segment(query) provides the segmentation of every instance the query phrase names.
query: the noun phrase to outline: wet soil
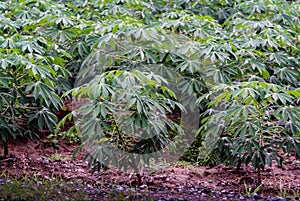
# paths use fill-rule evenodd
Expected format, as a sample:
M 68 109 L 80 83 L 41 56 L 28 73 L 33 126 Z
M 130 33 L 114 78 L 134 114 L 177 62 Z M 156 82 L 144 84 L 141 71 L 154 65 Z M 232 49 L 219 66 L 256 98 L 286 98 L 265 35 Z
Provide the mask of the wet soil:
M 35 175 L 49 180 L 55 177 L 60 177 L 78 188 L 83 188 L 88 196 L 89 200 L 105 200 L 115 193 L 122 192 L 127 200 L 141 200 L 141 198 L 148 200 L 204 200 L 295 200 L 299 199 L 300 193 L 300 159 L 295 157 L 294 155 L 286 157 L 283 167 L 280 168 L 275 165 L 264 170 L 261 175 L 261 189 L 254 194 L 254 190 L 260 185 L 258 182 L 258 174 L 250 167 L 243 167 L 240 171 L 236 171 L 236 168 L 222 165 L 212 168 L 193 165 L 179 165 L 180 163 L 169 165 L 162 165 L 158 168 L 145 169 L 142 176 L 143 184 L 138 184 L 135 174 L 122 172 L 112 167 L 105 171 L 96 172 L 92 175 L 90 170 L 87 165 L 83 160 L 86 149 L 74 156 L 71 154 L 78 145 L 66 145 L 63 140 L 59 140 L 59 149 L 54 149 L 45 138 L 38 141 L 28 141 L 22 140 L 14 141 L 9 144 L 10 156 L 0 158 L 0 173 L 16 177 L 31 176 Z

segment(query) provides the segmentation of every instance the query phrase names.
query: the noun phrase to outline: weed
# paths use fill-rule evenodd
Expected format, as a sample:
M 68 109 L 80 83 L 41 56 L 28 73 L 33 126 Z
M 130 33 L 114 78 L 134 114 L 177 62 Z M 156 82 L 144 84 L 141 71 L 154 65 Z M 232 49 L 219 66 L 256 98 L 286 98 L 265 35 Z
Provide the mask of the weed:
M 50 156 L 49 159 L 49 160 L 53 162 L 56 161 L 61 161 L 69 159 L 67 157 L 63 157 L 62 154 L 60 154 L 56 152 L 56 153 Z
M 13 201 L 18 200 L 31 200 L 36 201 L 34 200 L 45 201 L 52 200 L 56 201 L 72 200 L 76 201 L 89 200 L 83 189 L 74 189 L 72 185 L 64 181 L 60 178 L 56 178 L 52 180 L 48 180 L 43 178 L 39 178 L 36 174 L 32 177 L 28 176 L 25 176 L 21 178 L 13 178 L 3 173 L 2 172 L 1 176 L 4 180 L 0 185 L 0 199 Z
M 35 201 L 47 201 L 51 200 L 56 201 L 64 201 L 68 200 L 77 201 L 82 201 L 89 200 L 93 195 L 88 193 L 87 187 L 87 183 L 77 180 L 75 185 L 71 182 L 64 181 L 62 177 L 53 175 L 48 179 L 41 177 L 39 177 L 36 173 L 31 176 L 27 175 L 23 177 L 19 178 L 10 176 L 2 172 L 0 175 L 0 200 L 5 200 L 16 201 L 21 200 L 28 201 L 26 200 Z M 108 190 L 106 196 L 98 194 L 101 198 L 97 197 L 99 200 L 118 201 L 154 201 L 150 194 L 146 194 L 147 190 L 145 188 L 145 194 L 137 193 L 137 189 L 121 187 L 113 187 L 112 190 Z M 99 190 L 99 186 L 94 188 Z
M 247 185 L 245 181 L 244 184 L 244 189 L 245 187 L 243 194 L 248 197 L 250 197 L 259 192 L 262 188 L 262 184 L 261 184 L 254 189 L 252 189 L 252 187 Z
M 293 199 L 293 200 L 300 197 L 300 190 L 298 189 L 296 190 L 292 189 L 290 183 L 286 189 L 284 186 L 282 180 L 280 180 L 279 185 L 279 191 L 278 195 L 279 197 Z

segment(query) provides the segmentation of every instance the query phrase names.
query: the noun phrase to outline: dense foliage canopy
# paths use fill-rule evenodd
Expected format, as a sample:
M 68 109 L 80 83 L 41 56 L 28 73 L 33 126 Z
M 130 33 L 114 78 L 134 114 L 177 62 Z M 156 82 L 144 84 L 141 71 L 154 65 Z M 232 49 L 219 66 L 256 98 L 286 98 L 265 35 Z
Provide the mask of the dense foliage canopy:
M 253 0 L 249 1 L 237 0 L 200 0 L 196 1 L 184 0 L 168 1 L 144 0 L 77 0 L 73 1 L 31 0 L 8 0 L 0 2 L 0 136 L 5 145 L 9 138 L 19 136 L 35 138 L 42 129 L 48 129 L 53 133 L 56 126 L 60 126 L 67 120 L 79 114 L 85 114 L 70 130 L 68 135 L 76 133 L 87 138 L 84 142 L 98 145 L 89 151 L 90 164 L 107 164 L 112 161 L 118 167 L 121 161 L 131 161 L 130 165 L 136 165 L 133 159 L 147 163 L 153 155 L 140 157 L 133 155 L 119 156 L 111 147 L 130 153 L 152 153 L 171 143 L 170 133 L 183 133 L 180 122 L 169 121 L 168 114 L 177 107 L 181 110 L 183 116 L 185 106 L 198 107 L 201 119 L 196 141 L 202 142 L 198 158 L 200 162 L 222 162 L 231 164 L 250 163 L 257 169 L 276 160 L 280 165 L 282 160 L 280 150 L 289 153 L 293 150 L 300 156 L 300 110 L 299 105 L 300 91 L 299 87 L 300 43 L 300 1 L 272 0 Z M 62 96 L 66 98 L 75 97 L 84 97 L 92 101 L 68 115 L 58 124 L 57 111 L 64 109 Z M 178 90 L 188 94 L 189 98 L 175 96 L 168 81 L 175 81 L 178 76 L 182 77 L 177 85 Z M 137 134 L 140 128 L 156 131 L 155 137 L 147 141 Z M 116 108 L 124 107 L 130 112 L 120 118 L 126 117 L 126 124 L 115 116 Z M 194 106 L 191 101 L 193 97 L 197 100 Z M 180 98 L 186 101 L 178 103 Z M 154 118 L 159 112 L 159 118 Z

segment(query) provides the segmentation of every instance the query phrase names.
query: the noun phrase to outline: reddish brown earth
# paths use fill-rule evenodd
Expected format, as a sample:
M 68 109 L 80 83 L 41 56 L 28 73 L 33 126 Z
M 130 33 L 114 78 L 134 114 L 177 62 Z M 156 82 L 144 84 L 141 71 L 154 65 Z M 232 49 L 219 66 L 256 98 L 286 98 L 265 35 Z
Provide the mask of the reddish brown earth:
M 39 141 L 14 141 L 9 144 L 10 156 L 0 159 L 0 173 L 4 172 L 7 175 L 20 177 L 26 175 L 34 175 L 48 179 L 57 176 L 61 176 L 64 180 L 72 182 L 81 181 L 88 185 L 90 189 L 88 192 L 90 200 L 105 200 L 108 191 L 110 191 L 113 187 L 116 191 L 132 189 L 137 194 L 143 194 L 148 195 L 156 200 L 264 200 L 290 200 L 278 198 L 281 196 L 286 196 L 290 193 L 290 198 L 297 199 L 300 194 L 300 159 L 290 155 L 282 168 L 274 166 L 262 172 L 262 189 L 256 194 L 250 198 L 246 196 L 246 191 L 245 187 L 254 189 L 258 186 L 257 179 L 257 173 L 250 167 L 244 168 L 238 172 L 232 167 L 226 167 L 222 165 L 212 168 L 189 165 L 173 165 L 165 166 L 157 170 L 150 169 L 146 169 L 143 176 L 143 181 L 144 185 L 140 186 L 137 184 L 135 175 L 122 172 L 112 168 L 106 171 L 97 172 L 92 176 L 87 165 L 83 160 L 85 149 L 74 157 L 71 155 L 76 146 L 74 145 L 66 145 L 60 139 L 59 146 L 59 150 L 55 150 L 47 143 L 47 139 L 43 139 Z

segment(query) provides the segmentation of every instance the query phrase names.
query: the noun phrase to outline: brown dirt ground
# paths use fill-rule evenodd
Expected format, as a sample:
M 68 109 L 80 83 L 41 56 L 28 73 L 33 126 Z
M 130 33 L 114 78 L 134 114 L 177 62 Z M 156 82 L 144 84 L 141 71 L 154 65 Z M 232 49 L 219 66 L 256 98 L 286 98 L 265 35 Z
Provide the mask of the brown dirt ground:
M 0 171 L 12 176 L 36 175 L 49 179 L 54 176 L 60 176 L 67 181 L 76 181 L 80 180 L 95 185 L 102 186 L 108 183 L 115 185 L 123 185 L 132 186 L 136 185 L 136 179 L 135 175 L 122 172 L 112 168 L 106 171 L 97 172 L 93 176 L 83 159 L 86 151 L 81 152 L 74 157 L 71 155 L 76 145 L 66 145 L 60 139 L 59 146 L 59 150 L 56 150 L 47 143 L 47 139 L 43 139 L 39 141 L 12 141 L 9 145 L 10 156 L 5 158 L 0 158 Z M 175 197 L 190 198 L 190 200 L 204 200 L 203 197 L 210 192 L 218 193 L 224 193 L 228 192 L 245 195 L 245 183 L 248 188 L 254 189 L 258 186 L 257 181 L 257 173 L 251 167 L 244 167 L 238 173 L 235 168 L 222 165 L 213 168 L 190 165 L 170 165 L 157 170 L 145 170 L 143 177 L 143 181 L 147 189 L 156 189 L 155 193 L 162 197 Z M 275 165 L 267 169 L 262 172 L 262 190 L 259 191 L 259 198 L 265 198 L 269 196 L 280 196 L 285 191 L 290 191 L 290 195 L 300 194 L 300 159 L 292 155 L 287 158 L 282 168 L 279 168 Z M 188 188 L 190 191 L 183 191 L 182 188 Z M 1 143 L 0 149 L 1 153 L 3 149 Z

